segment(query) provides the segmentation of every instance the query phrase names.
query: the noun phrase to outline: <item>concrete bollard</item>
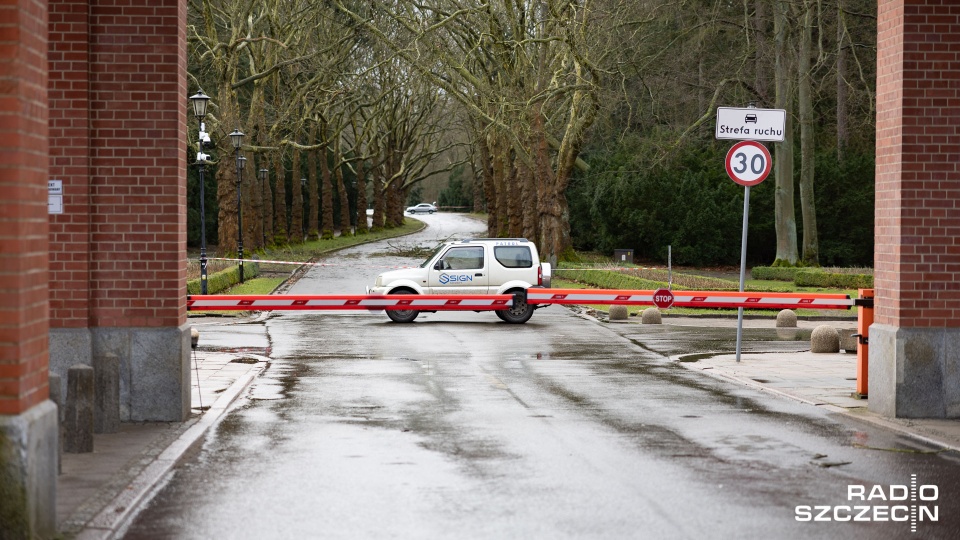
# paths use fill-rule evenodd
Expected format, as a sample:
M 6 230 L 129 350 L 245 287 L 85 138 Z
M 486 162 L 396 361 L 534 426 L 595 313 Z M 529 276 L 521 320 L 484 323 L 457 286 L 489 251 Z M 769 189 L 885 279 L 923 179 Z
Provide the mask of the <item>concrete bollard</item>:
M 645 309 L 642 313 L 641 318 L 642 324 L 661 324 L 662 320 L 661 314 L 658 308 L 654 307 Z
M 65 452 L 72 453 L 88 453 L 93 451 L 94 411 L 95 392 L 94 371 L 92 367 L 82 364 L 77 364 L 68 368 L 68 387 L 65 410 L 64 423 L 65 440 L 64 445 Z
M 56 404 L 57 408 L 58 451 L 58 466 L 57 464 L 58 474 L 62 472 L 62 455 L 64 447 L 63 416 L 63 400 L 61 386 L 61 379 L 59 375 L 52 373 L 48 373 L 48 383 L 50 394 L 49 398 Z
M 815 328 L 811 335 L 811 352 L 816 353 L 836 353 L 840 351 L 839 342 L 839 335 L 836 329 L 830 326 L 822 325 Z
M 628 311 L 627 306 L 623 305 L 611 305 L 609 311 L 609 321 L 623 321 L 628 319 Z
M 856 329 L 838 329 L 840 349 L 847 353 L 857 353 L 858 339 L 853 336 L 857 333 Z
M 95 400 L 94 433 L 115 433 L 119 431 L 120 425 L 120 364 L 118 356 L 112 353 L 107 353 L 103 356 L 98 355 L 93 358 L 93 367 L 95 374 Z
M 195 328 L 191 326 L 190 332 L 191 330 L 191 348 L 195 350 L 197 348 L 199 340 L 199 331 Z
M 778 314 L 776 320 L 776 328 L 793 328 L 797 327 L 797 317 L 794 311 L 789 309 L 783 309 Z

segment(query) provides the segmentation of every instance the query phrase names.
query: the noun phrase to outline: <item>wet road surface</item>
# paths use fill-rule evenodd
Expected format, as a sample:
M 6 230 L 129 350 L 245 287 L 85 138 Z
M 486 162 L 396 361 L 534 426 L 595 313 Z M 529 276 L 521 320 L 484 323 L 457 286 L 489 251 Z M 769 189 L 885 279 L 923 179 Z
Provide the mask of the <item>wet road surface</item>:
M 812 407 L 689 371 L 668 360 L 678 352 L 707 350 L 694 331 L 670 334 L 665 327 L 622 336 L 561 306 L 538 310 L 526 325 L 507 325 L 489 313 L 426 313 L 409 325 L 392 324 L 383 313 L 284 313 L 267 319 L 273 362 L 245 399 L 211 431 L 201 447 L 185 460 L 127 533 L 130 538 L 957 538 L 960 456 Z M 330 259 L 341 266 L 317 268 L 289 292 L 353 292 L 376 277 L 372 266 L 417 262 L 401 258 L 371 256 L 387 248 L 371 244 Z M 797 522 L 797 505 L 937 505 L 939 522 L 920 521 L 913 536 L 908 522 Z M 921 484 L 938 485 L 938 500 L 930 502 L 847 501 L 849 485 L 909 486 L 913 473 Z M 751 347 L 791 346 L 790 341 L 772 345 L 756 333 Z M 445 215 L 423 216 L 454 229 Z

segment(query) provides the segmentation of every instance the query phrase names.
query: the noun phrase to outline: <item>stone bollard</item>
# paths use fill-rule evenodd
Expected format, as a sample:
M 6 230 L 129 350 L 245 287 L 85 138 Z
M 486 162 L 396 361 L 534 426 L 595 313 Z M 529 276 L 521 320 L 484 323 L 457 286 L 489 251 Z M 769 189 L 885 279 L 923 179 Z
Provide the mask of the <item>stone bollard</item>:
M 197 348 L 199 340 L 199 331 L 195 328 L 191 326 L 191 348 L 195 350 Z
M 641 318 L 642 324 L 661 324 L 662 321 L 661 314 L 658 308 L 654 307 L 645 309 L 642 313 Z
M 48 378 L 48 384 L 50 392 L 49 399 L 56 404 L 57 408 L 58 451 L 58 474 L 62 472 L 62 456 L 64 445 L 63 416 L 63 401 L 61 385 L 61 379 L 59 375 L 53 373 L 49 373 Z
M 105 355 L 93 357 L 93 366 L 95 374 L 95 400 L 94 433 L 115 433 L 119 431 L 120 425 L 120 364 L 118 356 L 112 353 L 106 353 Z
M 811 352 L 816 353 L 835 353 L 839 352 L 839 335 L 836 329 L 830 326 L 822 325 L 814 329 L 811 335 Z
M 609 311 L 609 321 L 623 321 L 628 319 L 628 311 L 627 306 L 623 305 L 611 305 Z
M 789 309 L 783 309 L 778 314 L 776 320 L 776 328 L 793 328 L 797 327 L 797 317 L 794 311 Z
M 838 329 L 840 349 L 841 349 L 847 353 L 857 353 L 858 338 L 852 336 L 857 333 L 856 329 Z
M 64 420 L 64 430 L 65 434 L 64 451 L 70 453 L 88 453 L 93 451 L 94 411 L 94 391 L 95 385 L 93 368 L 83 364 L 77 364 L 68 368 L 68 384 Z

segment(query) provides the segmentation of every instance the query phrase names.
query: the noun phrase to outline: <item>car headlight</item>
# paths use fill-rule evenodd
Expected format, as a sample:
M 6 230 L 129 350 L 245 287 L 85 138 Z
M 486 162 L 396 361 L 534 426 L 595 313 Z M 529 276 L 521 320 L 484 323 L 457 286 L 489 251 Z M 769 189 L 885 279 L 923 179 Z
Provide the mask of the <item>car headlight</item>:
M 375 281 L 375 283 L 374 287 L 376 287 L 378 288 L 382 286 L 382 276 L 378 275 Z

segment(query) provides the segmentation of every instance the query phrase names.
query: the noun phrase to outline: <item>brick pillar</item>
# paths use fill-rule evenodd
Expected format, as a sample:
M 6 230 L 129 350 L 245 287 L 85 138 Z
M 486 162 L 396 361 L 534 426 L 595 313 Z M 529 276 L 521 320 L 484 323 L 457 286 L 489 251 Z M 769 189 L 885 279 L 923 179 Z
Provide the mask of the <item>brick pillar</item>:
M 189 341 L 185 310 L 186 212 L 186 3 L 179 0 L 118 0 L 106 3 L 89 0 L 50 0 L 50 94 L 51 178 L 63 180 L 65 213 L 51 218 L 51 367 L 66 381 L 66 368 L 77 363 L 92 364 L 92 357 L 115 353 L 121 362 L 121 419 L 137 421 L 177 421 L 187 418 L 190 406 Z
M 954 3 L 940 0 L 880 0 L 878 6 L 878 43 L 875 250 L 875 324 L 870 328 L 869 409 L 891 417 L 960 417 L 960 219 L 960 19 L 960 13 Z
M 0 258 L 0 502 L 0 531 L 11 537 L 52 536 L 56 531 L 57 418 L 55 406 L 48 399 L 48 298 L 47 145 L 46 60 L 46 2 L 42 0 L 12 0 L 0 8 L 0 92 Z

